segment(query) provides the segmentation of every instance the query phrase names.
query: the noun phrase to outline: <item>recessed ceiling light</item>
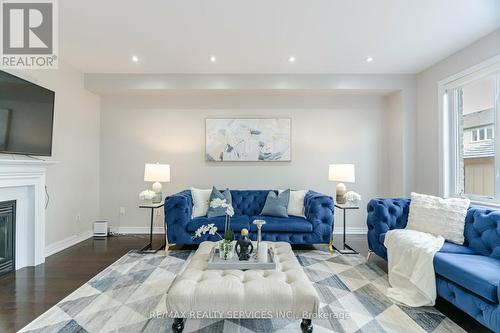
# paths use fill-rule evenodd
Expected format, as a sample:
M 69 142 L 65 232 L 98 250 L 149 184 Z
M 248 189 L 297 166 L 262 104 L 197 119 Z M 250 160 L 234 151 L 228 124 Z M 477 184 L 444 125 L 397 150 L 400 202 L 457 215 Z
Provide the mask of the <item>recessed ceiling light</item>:
M 291 63 L 295 62 L 296 58 L 294 56 L 290 56 L 288 59 L 289 62 Z
M 366 62 L 371 63 L 369 62 L 373 62 L 374 58 L 373 60 L 373 57 L 369 56 L 367 57 L 366 58 Z
M 212 56 L 209 58 L 211 62 L 216 62 L 216 60 L 217 60 L 215 56 Z
M 133 61 L 131 62 L 137 63 L 139 60 L 140 59 L 136 56 L 132 56 L 131 60 Z

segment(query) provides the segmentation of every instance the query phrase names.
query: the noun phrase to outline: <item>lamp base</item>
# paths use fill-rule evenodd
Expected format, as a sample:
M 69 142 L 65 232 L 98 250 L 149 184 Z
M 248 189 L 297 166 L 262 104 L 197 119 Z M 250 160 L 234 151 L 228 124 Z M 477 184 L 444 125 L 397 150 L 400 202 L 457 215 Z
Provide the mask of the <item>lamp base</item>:
M 338 183 L 336 187 L 336 202 L 339 204 L 345 204 L 346 202 L 345 193 L 346 195 L 346 187 L 344 183 Z
M 154 203 L 161 203 L 162 201 L 162 186 L 160 182 L 155 182 L 152 187 L 152 190 L 156 193 L 155 196 L 152 201 Z

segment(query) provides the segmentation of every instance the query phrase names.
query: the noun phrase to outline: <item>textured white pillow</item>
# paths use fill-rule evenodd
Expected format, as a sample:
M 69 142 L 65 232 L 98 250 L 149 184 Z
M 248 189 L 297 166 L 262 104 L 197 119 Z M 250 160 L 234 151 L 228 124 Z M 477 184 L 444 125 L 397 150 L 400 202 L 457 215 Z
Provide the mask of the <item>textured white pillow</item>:
M 305 196 L 308 191 L 306 190 L 300 190 L 292 191 L 291 189 L 290 194 L 289 201 L 287 211 L 288 215 L 294 216 L 305 217 L 304 210 L 304 200 Z M 280 194 L 286 190 L 278 190 L 279 194 Z
M 470 202 L 470 199 L 454 198 L 445 199 L 437 197 L 415 193 L 411 193 L 411 201 L 407 228 L 432 234 L 437 236 L 441 236 L 447 240 L 459 244 L 463 244 L 464 240 L 464 229 L 465 219 Z
M 192 200 L 193 203 L 192 218 L 200 217 L 201 216 L 206 216 L 208 211 L 209 205 L 209 201 L 212 189 L 204 189 L 190 188 L 191 192 Z

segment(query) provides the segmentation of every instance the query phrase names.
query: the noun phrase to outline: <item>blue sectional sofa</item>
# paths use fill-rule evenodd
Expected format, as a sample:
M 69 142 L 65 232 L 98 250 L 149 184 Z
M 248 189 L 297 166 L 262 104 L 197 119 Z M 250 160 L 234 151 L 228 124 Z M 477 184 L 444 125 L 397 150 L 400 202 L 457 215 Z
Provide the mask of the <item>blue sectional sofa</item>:
M 466 242 L 462 245 L 446 242 L 440 251 L 434 256 L 434 264 L 438 295 L 470 315 L 482 324 L 496 332 L 500 332 L 500 306 L 499 302 L 500 294 L 500 211 L 478 206 L 470 206 L 466 217 L 464 234 Z M 368 240 L 369 248 L 379 256 L 387 260 L 387 251 L 384 245 L 384 237 L 388 230 L 405 228 L 407 223 L 410 203 L 410 199 L 374 199 L 368 203 Z
M 235 213 L 231 220 L 231 226 L 237 238 L 242 228 L 250 230 L 250 239 L 257 240 L 257 228 L 252 222 L 256 219 L 263 219 L 267 222 L 262 229 L 262 239 L 269 241 L 283 241 L 295 244 L 329 243 L 334 220 L 333 215 L 333 198 L 313 191 L 307 193 L 304 200 L 304 205 L 306 218 L 291 216 L 286 218 L 263 216 L 259 215 L 265 203 L 269 190 L 231 190 L 232 202 Z M 184 244 L 197 244 L 205 240 L 218 241 L 217 236 L 207 234 L 193 241 L 192 236 L 197 228 L 205 224 L 214 223 L 223 235 L 225 217 L 217 217 L 213 218 L 203 217 L 192 218 L 192 199 L 190 190 L 186 190 L 167 197 L 164 206 L 167 235 L 169 243 Z

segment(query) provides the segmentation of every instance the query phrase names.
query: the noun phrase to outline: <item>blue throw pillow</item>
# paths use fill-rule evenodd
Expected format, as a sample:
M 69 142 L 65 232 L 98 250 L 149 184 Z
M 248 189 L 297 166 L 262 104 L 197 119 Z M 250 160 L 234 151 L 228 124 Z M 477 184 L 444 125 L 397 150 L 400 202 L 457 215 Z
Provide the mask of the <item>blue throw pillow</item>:
M 223 193 L 218 190 L 214 187 L 213 186 L 209 201 L 209 206 L 208 210 L 207 215 L 208 218 L 224 216 L 226 215 L 226 208 L 221 207 L 215 208 L 211 208 L 210 204 L 213 200 L 217 198 L 226 200 L 226 203 L 232 204 L 232 197 L 230 192 L 227 188 Z
M 270 191 L 267 196 L 265 204 L 262 210 L 261 215 L 281 217 L 288 217 L 287 211 L 289 200 L 290 194 L 290 190 L 288 189 L 278 194 L 274 191 Z

